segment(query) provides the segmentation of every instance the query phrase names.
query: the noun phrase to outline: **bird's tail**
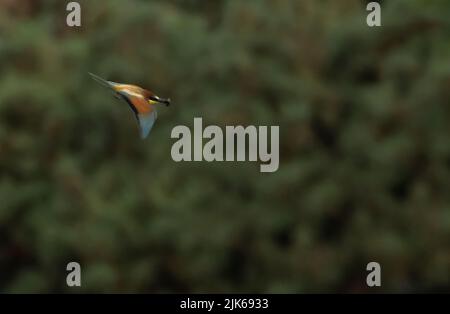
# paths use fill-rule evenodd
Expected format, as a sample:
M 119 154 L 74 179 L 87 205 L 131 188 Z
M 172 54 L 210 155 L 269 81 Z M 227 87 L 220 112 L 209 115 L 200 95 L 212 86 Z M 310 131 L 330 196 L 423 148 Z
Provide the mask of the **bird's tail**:
M 88 72 L 91 77 L 96 81 L 102 85 L 109 88 L 113 88 L 113 83 L 103 79 L 100 77 L 92 73 Z

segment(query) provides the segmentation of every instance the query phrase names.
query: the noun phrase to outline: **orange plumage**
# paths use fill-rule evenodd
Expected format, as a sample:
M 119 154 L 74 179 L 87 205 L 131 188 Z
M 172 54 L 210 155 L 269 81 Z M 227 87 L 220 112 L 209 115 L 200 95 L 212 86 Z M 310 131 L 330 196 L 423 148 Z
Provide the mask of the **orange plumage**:
M 116 97 L 125 101 L 133 111 L 139 124 L 142 138 L 145 138 L 150 132 L 157 117 L 156 104 L 161 103 L 167 106 L 170 104 L 170 99 L 164 99 L 157 96 L 150 91 L 135 85 L 117 83 L 105 80 L 91 73 L 89 73 L 96 81 L 114 91 Z

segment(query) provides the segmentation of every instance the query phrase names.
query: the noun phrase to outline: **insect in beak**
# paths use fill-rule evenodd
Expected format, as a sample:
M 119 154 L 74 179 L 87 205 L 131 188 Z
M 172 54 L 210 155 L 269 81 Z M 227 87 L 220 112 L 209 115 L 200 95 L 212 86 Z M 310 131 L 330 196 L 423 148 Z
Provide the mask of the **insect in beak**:
M 150 96 L 149 99 L 156 102 L 164 104 L 167 106 L 169 106 L 171 102 L 171 100 L 169 99 L 164 99 L 157 96 Z

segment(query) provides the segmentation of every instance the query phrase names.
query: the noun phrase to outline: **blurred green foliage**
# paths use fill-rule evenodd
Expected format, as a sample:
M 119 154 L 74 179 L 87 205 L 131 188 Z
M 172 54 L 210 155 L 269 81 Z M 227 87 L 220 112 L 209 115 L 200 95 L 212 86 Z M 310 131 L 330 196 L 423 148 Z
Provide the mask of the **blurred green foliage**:
M 0 5 L 0 292 L 347 292 L 380 291 L 391 292 L 450 291 L 450 54 L 449 1 L 411 0 L 383 1 L 382 28 L 368 28 L 366 22 L 365 1 L 268 0 L 164 1 L 82 1 L 82 28 L 66 27 L 66 1 L 1 0 Z M 192 126 L 194 117 L 203 117 L 204 124 L 231 125 L 280 125 L 280 169 L 274 174 L 260 173 L 257 163 L 174 163 L 170 155 L 172 127 L 181 124 Z M 136 124 L 127 105 L 116 101 L 87 75 L 89 71 L 114 81 L 136 83 L 173 100 L 174 106 L 160 110 L 158 120 L 148 140 L 140 141 Z M 382 264 L 382 287 L 372 290 L 366 287 L 366 264 L 372 260 Z M 66 288 L 66 263 L 78 260 L 82 268 L 82 288 Z

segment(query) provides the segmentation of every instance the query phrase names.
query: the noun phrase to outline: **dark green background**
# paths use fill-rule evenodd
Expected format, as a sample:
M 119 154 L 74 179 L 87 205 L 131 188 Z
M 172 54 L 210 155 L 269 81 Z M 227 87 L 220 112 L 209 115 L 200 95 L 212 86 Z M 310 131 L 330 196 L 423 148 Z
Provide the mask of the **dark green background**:
M 66 1 L 0 1 L 0 292 L 450 292 L 450 1 L 396 0 L 383 2 L 382 28 L 368 28 L 364 1 L 273 0 L 199 1 L 82 1 L 82 28 L 66 27 Z M 174 163 L 170 157 L 172 127 L 182 124 L 192 127 L 194 117 L 203 117 L 204 125 L 280 125 L 280 169 L 275 173 L 259 173 L 259 163 L 193 162 Z M 89 77 L 89 71 L 111 80 L 138 84 L 173 100 L 173 106 L 159 110 L 159 118 L 148 140 L 141 141 L 132 112 Z M 67 288 L 65 267 L 72 260 L 82 264 L 82 288 Z M 382 288 L 366 287 L 366 264 L 374 260 L 382 265 Z

